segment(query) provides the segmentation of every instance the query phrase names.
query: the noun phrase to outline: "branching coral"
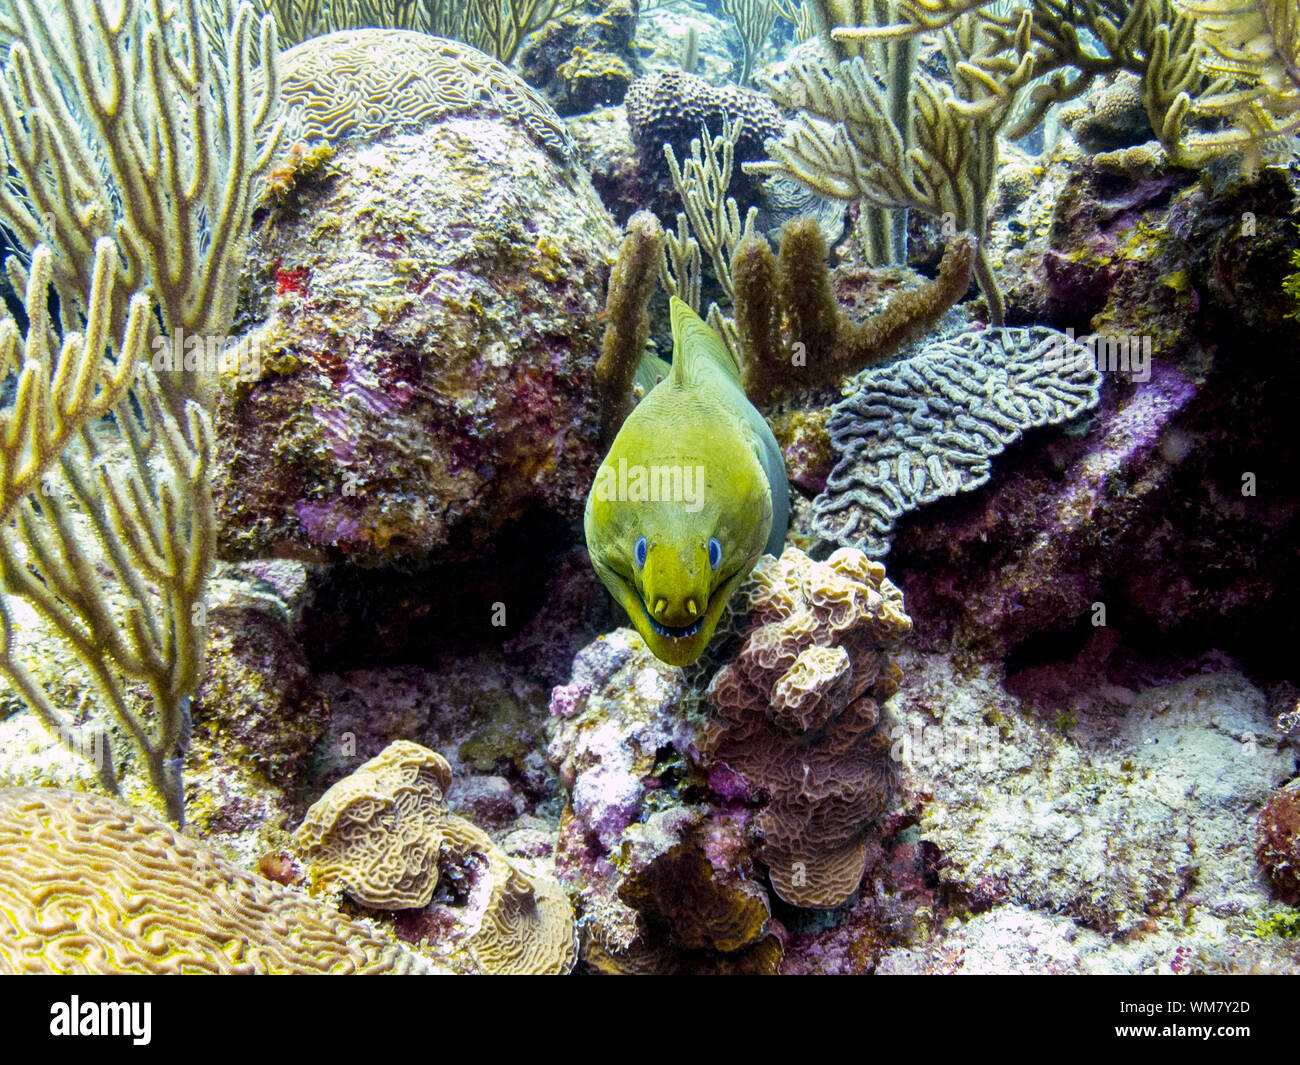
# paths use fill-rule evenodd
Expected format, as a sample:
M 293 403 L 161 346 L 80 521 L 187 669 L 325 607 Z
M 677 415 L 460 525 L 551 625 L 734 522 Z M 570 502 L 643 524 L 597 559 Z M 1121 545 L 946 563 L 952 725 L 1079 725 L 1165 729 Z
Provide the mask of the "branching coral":
M 813 508 L 813 530 L 830 541 L 859 547 L 873 558 L 882 559 L 890 548 L 895 522 L 902 514 L 934 500 L 979 487 L 990 479 L 992 458 L 1031 429 L 1065 422 L 1098 405 L 1101 378 L 1090 351 L 1051 329 L 993 329 L 930 345 L 914 358 L 863 375 L 861 390 L 835 408 L 828 425 L 837 463 Z
M 623 423 L 631 406 L 633 383 L 648 341 L 650 329 L 649 307 L 663 255 L 664 233 L 657 219 L 646 210 L 633 215 L 628 223 L 626 235 L 610 277 L 607 298 L 607 322 L 600 356 L 595 371 L 601 395 L 602 441 L 607 447 Z
M 188 402 L 183 427 L 172 415 L 148 361 L 141 361 L 149 314 L 147 298 L 133 297 L 121 341 L 111 337 L 115 252 L 112 242 L 103 238 L 96 247 L 85 332 L 66 334 L 57 360 L 50 349 L 54 330 L 47 311 L 54 254 L 38 245 L 27 273 L 28 336 L 20 349 L 13 320 L 0 322 L 0 371 L 19 373 L 16 405 L 0 418 L 0 579 L 0 673 L 14 685 L 43 723 L 73 750 L 93 754 L 104 786 L 118 792 L 118 760 L 107 741 L 104 716 L 84 725 L 56 705 L 24 663 L 9 597 L 21 597 L 63 640 L 89 674 L 103 711 L 122 729 L 173 820 L 183 823 L 184 806 L 180 759 L 189 737 L 189 700 L 199 681 L 204 639 L 202 591 L 213 557 L 215 532 L 209 484 L 211 430 L 208 416 L 196 402 Z M 127 688 L 144 684 L 153 703 L 150 719 L 133 707 Z M 116 449 L 94 420 L 111 412 L 122 440 Z M 101 354 L 111 344 L 115 357 L 106 363 Z
M 0 188 L 0 219 L 27 252 L 42 242 L 53 250 L 51 266 L 66 329 L 83 317 L 96 241 L 109 236 L 118 246 L 117 279 L 109 332 L 121 335 L 130 293 L 144 290 L 154 299 L 166 335 L 225 336 L 234 316 L 236 281 L 249 228 L 255 187 L 269 169 L 283 132 L 274 23 L 267 17 L 259 27 L 250 3 L 239 3 L 218 49 L 211 47 L 197 0 L 124 0 L 112 6 L 102 0 L 0 0 L 0 34 L 14 41 L 0 77 L 0 163 L 11 176 Z M 179 415 L 184 397 L 196 394 L 203 383 L 177 372 L 164 378 Z
M 778 15 L 778 7 L 775 0 L 721 0 L 720 9 L 732 22 L 740 38 L 742 49 L 742 60 L 737 84 L 748 86 L 760 51 L 770 36 Z
M 887 810 L 894 775 L 885 702 L 897 691 L 899 672 L 886 656 L 911 630 L 899 590 L 884 577 L 884 569 L 855 550 L 838 550 L 824 563 L 814 562 L 796 548 L 787 548 L 779 560 L 766 555 L 755 569 L 740 610 L 749 614 L 740 651 L 713 679 L 707 694 L 712 713 L 701 749 L 705 759 L 728 766 L 767 799 L 757 824 L 773 888 L 783 900 L 800 907 L 834 907 L 846 901 L 858 887 L 866 864 L 865 839 L 871 823 Z
M 783 233 L 779 259 L 775 259 L 765 238 L 750 236 L 740 243 L 733 265 L 737 332 L 746 393 L 755 404 L 770 405 L 797 391 L 825 384 L 884 360 L 934 326 L 945 311 L 964 295 L 969 285 L 975 248 L 974 240 L 966 233 L 949 242 L 937 279 L 913 290 L 895 294 L 881 312 L 862 322 L 855 322 L 836 305 L 826 263 L 827 249 L 816 219 L 802 218 L 788 224 Z
M 904 108 L 880 86 L 890 72 L 876 69 L 864 53 L 841 61 L 829 72 L 821 62 L 793 63 L 785 79 L 768 84 L 778 102 L 802 112 L 770 150 L 771 161 L 746 167 L 750 172 L 785 175 L 824 195 L 848 200 L 861 199 L 881 208 L 915 208 L 941 221 L 946 236 L 970 231 L 981 244 L 987 235 L 989 202 L 996 180 L 998 136 L 1011 118 L 1020 89 L 1035 75 L 1035 60 L 1029 50 L 1028 21 L 1017 31 L 1008 68 L 997 81 L 966 60 L 987 42 L 985 27 L 968 18 L 943 30 L 939 38 L 953 78 L 951 88 L 917 68 L 913 73 Z M 997 283 L 980 246 L 973 264 L 995 325 L 1003 321 L 1003 307 Z
M 511 63 L 527 38 L 548 23 L 575 9 L 577 0 L 259 0 L 274 15 L 288 43 L 295 44 L 316 36 L 343 30 L 380 28 L 412 30 L 457 39 L 493 56 L 504 63 Z
M 1195 18 L 1197 39 L 1203 47 L 1201 64 L 1212 75 L 1230 80 L 1234 86 L 1201 96 L 1195 103 L 1199 111 L 1227 116 L 1235 122 L 1235 131 L 1198 139 L 1204 148 L 1245 146 L 1255 151 L 1271 142 L 1300 134 L 1300 7 L 1292 0 L 1176 0 L 1177 6 Z
M 468 956 L 479 971 L 490 974 L 559 973 L 570 971 L 576 959 L 572 910 L 561 888 L 548 878 L 525 876 L 480 828 L 448 812 L 443 794 L 451 782 L 450 766 L 440 755 L 409 741 L 397 741 L 326 792 L 309 810 L 297 834 L 298 845 L 310 862 L 309 874 L 314 889 L 345 891 L 355 901 L 370 908 L 416 910 L 431 906 L 444 915 L 455 930 L 431 945 L 441 952 Z M 443 873 L 465 899 L 456 907 L 433 899 Z
M 252 875 L 170 828 L 112 800 L 43 789 L 17 789 L 0 794 L 0 930 L 0 972 L 69 974 L 290 973 L 414 973 L 438 971 L 434 965 L 304 894 Z
M 699 269 L 701 261 L 707 258 L 719 287 L 730 300 L 735 300 L 730 261 L 744 238 L 755 237 L 756 208 L 751 208 L 742 222 L 736 201 L 727 194 L 735 164 L 735 147 L 742 128 L 742 120 L 724 123 L 722 134 L 715 138 L 704 136 L 691 141 L 691 155 L 681 166 L 670 144 L 663 145 L 675 188 L 685 209 L 677 218 L 677 233 L 669 235 L 661 277 L 667 291 L 682 298 L 699 314 L 702 285 Z M 735 355 L 739 354 L 734 323 L 715 302 L 707 311 L 707 320 Z
M 333 143 L 350 137 L 377 138 L 396 129 L 426 125 L 449 115 L 480 112 L 505 116 L 517 122 L 557 158 L 569 159 L 574 149 L 563 123 L 552 107 L 512 71 L 483 53 L 456 41 L 405 30 L 363 29 L 315 37 L 285 52 L 281 58 L 285 102 L 300 110 L 306 133 Z
M 1143 98 L 1154 133 L 1175 162 L 1193 163 L 1204 154 L 1183 137 L 1186 119 L 1201 94 L 1211 92 L 1200 66 L 1197 23 L 1182 9 L 1194 6 L 1169 0 L 1029 0 L 1005 10 L 989 0 L 897 0 L 898 16 L 893 24 L 839 29 L 837 36 L 899 39 L 947 29 L 971 21 L 978 22 L 985 34 L 982 45 L 967 53 L 969 66 L 1002 90 L 1013 87 L 1005 76 L 1017 63 L 1027 34 L 1034 63 L 1034 82 L 1028 92 L 1028 103 L 1006 132 L 1010 140 L 1020 138 L 1036 127 L 1054 104 L 1074 99 L 1086 92 L 1098 76 L 1128 70 L 1141 79 Z M 1226 0 L 1222 7 L 1237 7 L 1235 0 Z

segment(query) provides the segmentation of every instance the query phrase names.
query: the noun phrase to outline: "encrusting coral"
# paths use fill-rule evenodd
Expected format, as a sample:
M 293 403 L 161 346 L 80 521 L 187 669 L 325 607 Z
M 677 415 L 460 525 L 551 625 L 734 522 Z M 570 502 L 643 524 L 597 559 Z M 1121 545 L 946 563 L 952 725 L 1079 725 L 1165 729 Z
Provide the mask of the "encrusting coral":
M 827 425 L 837 462 L 813 507 L 813 528 L 820 536 L 837 543 L 856 546 L 878 560 L 888 553 L 896 520 L 904 513 L 929 502 L 983 485 L 991 475 L 991 459 L 1032 429 L 1062 424 L 1097 406 L 1101 381 L 1092 352 L 1056 330 L 1039 328 L 986 330 L 931 344 L 911 359 L 863 374 L 859 391 L 836 407 Z
M 105 788 L 118 793 L 120 757 L 112 749 L 105 726 L 112 720 L 141 759 L 146 775 L 174 821 L 184 824 L 184 799 L 180 765 L 190 734 L 190 699 L 201 677 L 205 630 L 201 595 L 213 558 L 215 531 L 208 475 L 212 452 L 210 420 L 197 402 L 186 401 L 184 426 L 174 419 L 151 367 L 141 359 L 149 314 L 148 298 L 134 295 L 121 341 L 110 333 L 116 248 L 105 238 L 97 244 L 84 333 L 66 333 L 57 361 L 49 348 L 54 330 L 47 311 L 54 255 L 39 245 L 26 272 L 28 332 L 21 350 L 12 318 L 0 323 L 0 372 L 18 371 L 19 389 L 14 407 L 0 416 L 0 555 L 0 672 L 66 747 L 93 758 Z M 89 675 L 101 711 L 86 721 L 57 706 L 23 663 L 22 632 L 15 633 L 10 596 L 23 599 L 60 637 Z M 132 707 L 127 688 L 137 684 L 147 689 L 153 708 L 147 717 Z M 94 422 L 111 412 L 121 440 L 113 440 Z M 115 353 L 111 362 L 102 357 L 107 346 Z
M 890 722 L 884 703 L 897 691 L 900 674 L 887 655 L 912 629 L 899 590 L 885 578 L 884 568 L 854 549 L 839 549 L 824 563 L 815 562 L 792 546 L 779 559 L 764 557 L 755 568 L 738 611 L 748 613 L 740 649 L 708 686 L 708 703 L 712 713 L 699 749 L 706 764 L 723 765 L 741 776 L 751 793 L 767 798 L 757 821 L 762 857 L 777 895 L 795 906 L 829 908 L 842 904 L 856 891 L 866 865 L 866 831 L 888 808 L 895 770 L 890 758 Z
M 376 139 L 396 131 L 421 127 L 454 115 L 483 114 L 508 118 L 526 128 L 541 146 L 563 161 L 572 157 L 573 146 L 566 129 L 551 105 L 514 73 L 492 57 L 464 43 L 408 30 L 368 28 L 336 32 L 312 38 L 284 52 L 280 60 L 285 103 L 299 110 L 306 135 L 335 143 L 347 138 Z
M 69 974 L 284 973 L 415 973 L 440 971 L 438 966 L 303 893 L 249 873 L 164 824 L 109 799 L 36 788 L 0 791 L 0 955 L 0 972 Z
M 569 972 L 576 960 L 572 908 L 560 887 L 549 878 L 525 875 L 479 827 L 448 812 L 443 796 L 452 779 L 449 765 L 440 755 L 411 741 L 397 741 L 331 788 L 309 809 L 295 840 L 309 864 L 308 874 L 314 891 L 342 891 L 360 905 L 376 910 L 429 910 L 432 951 L 468 958 L 475 969 L 488 974 L 540 974 Z M 437 900 L 434 893 L 443 880 L 450 886 Z

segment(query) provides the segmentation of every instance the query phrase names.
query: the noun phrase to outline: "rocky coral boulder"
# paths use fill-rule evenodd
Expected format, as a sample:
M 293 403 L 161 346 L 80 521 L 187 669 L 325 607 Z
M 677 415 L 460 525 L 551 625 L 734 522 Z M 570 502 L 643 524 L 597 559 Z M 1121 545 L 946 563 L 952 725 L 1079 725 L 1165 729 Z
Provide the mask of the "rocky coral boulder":
M 584 114 L 597 106 L 621 104 L 629 84 L 638 73 L 639 65 L 633 40 L 637 27 L 638 6 L 630 0 L 583 0 L 570 12 L 549 22 L 530 39 L 520 55 L 519 67 L 530 84 L 544 92 L 561 115 Z
M 331 163 L 300 182 L 285 202 L 258 215 L 242 301 L 257 376 L 224 389 L 216 413 L 220 457 L 215 482 L 222 551 L 232 557 L 283 556 L 373 564 L 476 556 L 511 519 L 536 509 L 576 517 L 595 467 L 598 408 L 592 381 L 609 261 L 619 235 L 588 182 L 507 115 L 448 114 L 417 130 L 336 145 Z
M 1296 238 L 1289 222 L 1297 196 L 1284 174 L 1267 170 L 1258 181 L 1219 184 L 1177 171 L 1106 167 L 1064 144 L 1045 164 L 1033 195 L 994 226 L 992 261 L 1007 282 L 1009 320 L 1047 322 L 1090 342 L 1104 380 L 1096 416 L 1061 436 L 1031 440 L 995 463 L 991 485 L 978 493 L 916 512 L 902 521 L 890 561 L 913 610 L 927 621 L 919 637 L 937 648 L 952 640 L 1010 658 L 1011 667 L 1074 654 L 1101 625 L 1117 626 L 1127 635 L 1160 633 L 1191 653 L 1214 646 L 1269 668 L 1288 660 L 1297 635 L 1295 538 L 1300 532 L 1300 502 L 1286 473 L 1295 463 L 1294 413 L 1300 401 L 1300 376 L 1291 357 L 1300 335 L 1279 288 Z

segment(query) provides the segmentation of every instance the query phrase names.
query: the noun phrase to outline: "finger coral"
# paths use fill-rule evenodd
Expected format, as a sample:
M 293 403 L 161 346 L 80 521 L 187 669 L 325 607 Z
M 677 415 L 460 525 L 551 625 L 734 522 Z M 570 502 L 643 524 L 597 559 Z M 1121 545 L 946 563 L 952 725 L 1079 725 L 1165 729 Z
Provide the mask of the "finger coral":
M 344 891 L 356 902 L 371 909 L 425 911 L 409 923 L 418 929 L 430 930 L 430 951 L 467 961 L 474 970 L 489 974 L 540 974 L 569 972 L 576 959 L 572 909 L 562 889 L 549 878 L 525 875 L 479 827 L 448 812 L 443 796 L 452 779 L 449 765 L 439 754 L 409 741 L 397 741 L 330 789 L 309 809 L 296 837 L 314 890 Z M 434 893 L 445 879 L 445 890 Z
M 827 425 L 837 462 L 813 508 L 813 528 L 820 536 L 837 543 L 857 546 L 877 560 L 889 552 L 895 521 L 904 513 L 937 499 L 977 488 L 989 480 L 993 458 L 1031 429 L 1064 423 L 1097 406 L 1101 376 L 1088 350 L 1055 330 L 1037 328 L 985 330 L 930 345 L 913 358 L 862 375 L 860 391 L 836 407 Z
M 757 823 L 762 857 L 777 895 L 794 906 L 828 908 L 842 904 L 856 891 L 866 865 L 866 829 L 887 810 L 895 773 L 889 758 L 889 719 L 883 703 L 897 690 L 899 674 L 887 655 L 912 629 L 899 590 L 884 577 L 884 569 L 856 550 L 842 549 L 820 564 L 791 546 L 778 558 L 762 558 L 746 591 L 748 621 L 739 653 L 714 677 L 707 694 L 713 714 L 700 747 L 704 758 L 740 774 L 752 793 L 767 796 Z
M 14 789 L 0 795 L 0 973 L 106 974 L 253 973 L 405 973 L 438 971 L 433 964 L 302 893 L 251 874 L 167 826 L 112 800 L 43 789 Z

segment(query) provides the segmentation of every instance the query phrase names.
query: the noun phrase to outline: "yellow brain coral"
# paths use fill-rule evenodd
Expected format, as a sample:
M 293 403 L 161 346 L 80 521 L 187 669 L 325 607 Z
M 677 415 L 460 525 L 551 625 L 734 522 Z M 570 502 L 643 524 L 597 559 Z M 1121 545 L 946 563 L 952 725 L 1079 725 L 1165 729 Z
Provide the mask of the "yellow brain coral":
M 397 741 L 330 789 L 310 808 L 296 837 L 315 889 L 345 892 L 360 905 L 379 910 L 427 910 L 428 949 L 448 957 L 469 959 L 473 969 L 490 974 L 568 973 L 576 962 L 573 911 L 565 893 L 553 880 L 523 873 L 484 831 L 448 811 L 443 796 L 451 781 L 450 765 L 438 754 L 410 741 Z M 447 891 L 434 895 L 445 879 Z
M 341 890 L 367 908 L 386 910 L 420 908 L 429 905 L 438 881 L 438 861 L 447 809 L 442 797 L 452 778 L 449 764 L 438 754 L 410 741 L 397 741 L 327 791 L 309 810 L 296 836 L 300 850 L 309 860 L 312 886 L 327 891 Z
M 0 973 L 382 973 L 439 971 L 438 967 L 384 938 L 366 924 L 346 918 L 320 902 L 245 871 L 163 823 L 107 798 L 35 788 L 0 791 Z
M 884 568 L 853 548 L 836 551 L 824 564 L 789 546 L 779 560 L 766 555 L 757 565 L 739 610 L 750 614 L 741 649 L 709 686 L 713 714 L 705 735 L 703 754 L 742 775 L 753 790 L 768 796 L 757 825 L 763 838 L 761 855 L 778 896 L 798 907 L 835 907 L 855 892 L 865 869 L 865 832 L 887 807 L 895 773 L 889 759 L 889 731 L 883 704 L 897 689 L 899 672 L 886 655 L 912 629 L 899 590 L 885 578 Z

